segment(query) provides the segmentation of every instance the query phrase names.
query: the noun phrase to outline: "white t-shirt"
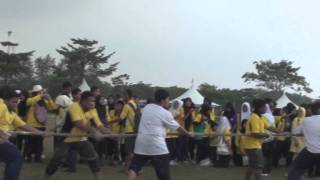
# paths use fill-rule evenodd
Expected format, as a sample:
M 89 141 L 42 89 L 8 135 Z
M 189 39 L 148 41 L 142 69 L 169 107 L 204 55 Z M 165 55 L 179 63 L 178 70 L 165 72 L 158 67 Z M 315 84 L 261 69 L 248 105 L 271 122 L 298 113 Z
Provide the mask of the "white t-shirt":
M 60 132 L 64 123 L 65 119 L 66 111 L 68 107 L 72 104 L 73 104 L 73 102 L 70 97 L 69 97 L 66 95 L 59 95 L 56 99 L 55 103 L 60 106 L 60 107 L 64 109 L 64 113 L 63 116 L 56 116 L 56 127 L 58 132 Z
M 144 155 L 163 155 L 169 153 L 165 140 L 166 136 L 166 128 L 177 130 L 180 126 L 175 120 L 170 112 L 162 107 L 158 105 L 154 104 L 148 104 L 143 110 L 143 111 L 140 123 L 134 151 L 135 154 Z
M 66 95 L 59 95 L 56 99 L 55 103 L 65 109 L 66 108 L 73 103 L 72 99 Z
M 305 139 L 305 144 L 308 151 L 312 153 L 320 153 L 320 115 L 315 115 L 317 116 L 307 117 L 301 125 L 297 128 L 293 130 L 293 133 L 296 134 L 303 134 Z

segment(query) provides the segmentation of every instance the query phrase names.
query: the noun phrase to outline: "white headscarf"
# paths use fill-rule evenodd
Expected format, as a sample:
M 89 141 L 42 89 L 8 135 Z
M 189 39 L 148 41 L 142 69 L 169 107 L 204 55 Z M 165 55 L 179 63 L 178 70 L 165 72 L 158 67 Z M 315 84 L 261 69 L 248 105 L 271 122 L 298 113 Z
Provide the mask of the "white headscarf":
M 231 129 L 231 126 L 229 121 L 227 117 L 223 116 L 221 116 L 219 120 L 219 123 L 217 129 L 217 133 L 219 134 L 223 134 L 226 128 Z
M 173 102 L 171 107 L 169 111 L 172 113 L 173 117 L 175 117 L 179 115 L 180 113 L 180 108 L 182 107 L 183 103 L 182 101 L 178 100 L 177 100 Z M 177 103 L 179 104 L 178 108 L 174 108 L 174 104 Z
M 242 104 L 241 111 L 241 122 L 244 120 L 248 120 L 250 118 L 251 114 L 251 108 L 249 103 L 247 102 L 246 102 Z M 244 106 L 247 106 L 247 110 L 248 108 L 247 112 L 244 112 L 243 109 Z
M 271 126 L 274 126 L 275 124 L 275 119 L 272 112 L 270 107 L 269 104 L 266 104 L 266 109 L 267 109 L 265 114 L 262 115 L 268 120 L 268 121 Z

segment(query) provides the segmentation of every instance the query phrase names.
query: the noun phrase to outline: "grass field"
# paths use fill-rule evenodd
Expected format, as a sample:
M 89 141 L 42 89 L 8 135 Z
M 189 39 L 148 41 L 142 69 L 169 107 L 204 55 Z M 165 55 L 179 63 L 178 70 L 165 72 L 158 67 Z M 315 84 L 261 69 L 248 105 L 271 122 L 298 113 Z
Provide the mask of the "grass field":
M 226 169 L 219 169 L 211 167 L 201 167 L 194 165 L 182 165 L 184 166 L 173 167 L 171 168 L 172 180 L 238 180 L 242 180 L 245 172 L 245 168 L 233 167 Z M 47 138 L 45 141 L 45 153 L 47 157 L 42 164 L 32 163 L 24 163 L 23 166 L 20 180 L 41 180 L 48 161 L 52 154 L 52 138 Z M 61 168 L 54 177 L 55 180 L 91 180 L 92 178 L 91 172 L 87 166 L 83 164 L 77 165 L 78 171 L 72 174 L 64 172 Z M 126 176 L 122 173 L 120 173 L 121 168 L 120 166 L 116 167 L 104 166 L 102 169 L 103 176 L 103 180 L 125 180 Z M 139 178 L 139 180 L 156 180 L 155 173 L 152 167 L 148 166 L 143 169 L 142 175 Z M 279 169 L 274 169 L 272 175 L 269 177 L 267 177 L 263 180 L 284 180 L 286 179 L 284 175 L 286 171 L 284 168 L 277 168 Z M 3 164 L 0 164 L 0 180 L 3 173 Z M 308 178 L 303 178 L 305 180 Z
M 185 165 L 171 168 L 172 180 L 242 180 L 244 176 L 245 168 L 234 167 L 226 169 L 219 169 L 211 167 L 201 167 L 193 165 Z M 45 138 L 45 145 L 44 150 L 47 157 L 43 164 L 29 163 L 24 163 L 21 174 L 20 180 L 41 180 L 45 170 L 47 164 L 52 154 L 53 137 Z M 89 180 L 93 179 L 91 173 L 89 169 L 86 165 L 80 164 L 77 166 L 78 170 L 77 173 L 72 174 L 63 172 L 63 169 L 60 169 L 54 177 L 54 180 Z M 120 173 L 121 167 L 115 167 L 106 166 L 102 168 L 103 180 L 125 180 L 126 176 L 122 173 Z M 285 180 L 285 174 L 286 170 L 283 168 L 275 169 L 270 177 L 267 177 L 263 180 Z M 138 179 L 141 180 L 156 180 L 156 176 L 152 167 L 145 167 L 142 174 Z M 0 164 L 0 179 L 2 178 L 3 170 L 3 164 Z M 52 127 L 52 121 L 49 125 L 49 127 Z M 302 179 L 306 180 L 307 178 Z
M 184 166 L 173 167 L 171 168 L 172 180 L 238 180 L 242 180 L 245 172 L 245 168 L 233 167 L 226 169 L 219 169 L 211 167 L 201 167 L 194 165 L 182 165 Z M 30 163 L 24 163 L 21 174 L 20 180 L 41 180 L 48 161 L 52 154 L 52 138 L 47 138 L 45 141 L 45 153 L 47 157 L 42 164 Z M 54 177 L 55 180 L 91 180 L 92 178 L 91 172 L 87 166 L 83 164 L 77 165 L 78 171 L 72 174 L 63 172 L 63 169 L 59 169 L 58 173 Z M 120 166 L 116 167 L 105 166 L 102 168 L 103 178 L 105 180 L 125 180 L 126 176 L 122 173 L 120 173 L 121 168 Z M 283 168 L 277 168 L 279 169 L 274 169 L 271 176 L 265 178 L 264 180 L 285 180 L 285 174 L 286 170 Z M 152 167 L 148 166 L 143 169 L 143 173 L 139 178 L 139 180 L 156 180 L 155 173 Z M 3 173 L 3 164 L 0 164 L 0 180 Z M 307 178 L 302 179 L 306 180 Z
M 186 166 L 175 167 L 171 169 L 172 176 L 172 180 L 242 180 L 244 174 L 245 168 L 240 168 L 218 169 L 210 167 L 206 168 L 195 166 L 189 165 L 191 166 L 186 165 Z M 91 180 L 92 178 L 91 174 L 88 167 L 84 165 L 78 165 L 78 172 L 74 174 L 66 173 L 60 170 L 54 177 L 55 180 Z M 40 180 L 43 174 L 46 164 L 29 164 L 25 163 L 22 172 L 20 180 Z M 110 167 L 106 166 L 108 167 L 103 167 L 103 180 L 125 180 L 126 176 L 118 171 L 122 168 L 120 167 Z M 155 174 L 152 167 L 147 167 L 143 169 L 143 173 L 139 178 L 139 180 L 156 180 Z M 282 180 L 286 179 L 284 176 L 284 169 L 275 169 L 270 177 L 266 177 L 265 180 Z

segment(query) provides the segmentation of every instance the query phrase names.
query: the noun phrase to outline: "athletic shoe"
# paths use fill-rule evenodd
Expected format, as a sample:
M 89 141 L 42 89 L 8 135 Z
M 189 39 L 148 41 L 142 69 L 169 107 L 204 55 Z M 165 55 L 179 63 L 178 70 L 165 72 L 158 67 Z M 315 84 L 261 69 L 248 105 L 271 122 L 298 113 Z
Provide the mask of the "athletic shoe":
M 198 164 L 202 167 L 208 167 L 214 165 L 210 162 L 212 161 L 208 158 L 203 160 Z
M 171 160 L 170 162 L 170 166 L 177 166 L 178 164 L 175 160 Z

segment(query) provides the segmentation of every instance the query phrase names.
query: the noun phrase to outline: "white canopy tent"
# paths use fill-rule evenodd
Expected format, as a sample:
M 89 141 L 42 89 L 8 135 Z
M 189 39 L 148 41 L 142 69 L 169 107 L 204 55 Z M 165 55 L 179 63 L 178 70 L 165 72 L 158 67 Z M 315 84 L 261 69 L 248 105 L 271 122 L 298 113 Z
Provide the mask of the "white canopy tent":
M 193 83 L 191 87 L 191 88 L 183 94 L 182 95 L 178 97 L 171 101 L 173 102 L 177 100 L 181 100 L 180 101 L 186 98 L 191 98 L 194 104 L 200 106 L 198 105 L 202 105 L 203 103 L 204 98 L 198 91 L 194 86 Z M 212 101 L 212 105 L 216 107 L 220 106 L 220 105 L 213 102 Z
M 276 101 L 277 104 L 277 108 L 282 108 L 286 106 L 287 106 L 288 103 L 292 103 L 293 104 L 297 107 L 297 105 L 291 101 L 288 97 L 285 92 L 284 92 L 282 96 Z
M 90 91 L 91 88 L 90 87 L 84 77 L 81 84 L 79 87 L 79 88 L 82 92 L 86 91 Z

